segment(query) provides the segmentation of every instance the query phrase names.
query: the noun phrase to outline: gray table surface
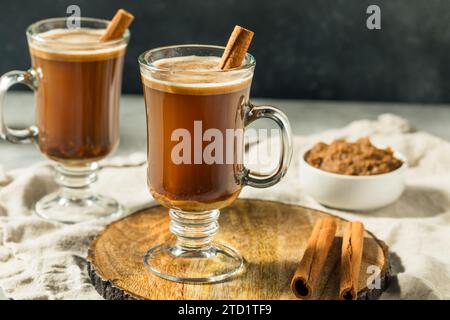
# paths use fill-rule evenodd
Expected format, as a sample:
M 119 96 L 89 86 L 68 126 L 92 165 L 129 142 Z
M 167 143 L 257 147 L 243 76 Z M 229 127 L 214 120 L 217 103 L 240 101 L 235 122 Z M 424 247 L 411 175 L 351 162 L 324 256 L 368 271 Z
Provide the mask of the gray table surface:
M 254 99 L 255 104 L 270 104 L 278 107 L 286 113 L 290 120 L 294 134 L 302 135 L 320 132 L 327 129 L 342 127 L 354 120 L 363 119 L 374 119 L 379 115 L 385 113 L 394 113 L 409 120 L 417 130 L 424 130 L 450 141 L 450 108 L 442 105 L 432 105 L 377 103 L 336 102 L 320 101 L 280 100 L 260 99 Z M 142 96 L 124 95 L 121 102 L 121 143 L 115 155 L 122 155 L 146 150 L 146 136 L 144 102 Z M 7 94 L 5 116 L 10 127 L 18 128 L 32 124 L 34 119 L 33 102 L 33 95 L 29 93 L 12 93 Z M 0 166 L 7 170 L 23 167 L 45 159 L 33 145 L 14 145 L 1 140 L 0 145 Z M 0 299 L 5 297 L 0 291 Z

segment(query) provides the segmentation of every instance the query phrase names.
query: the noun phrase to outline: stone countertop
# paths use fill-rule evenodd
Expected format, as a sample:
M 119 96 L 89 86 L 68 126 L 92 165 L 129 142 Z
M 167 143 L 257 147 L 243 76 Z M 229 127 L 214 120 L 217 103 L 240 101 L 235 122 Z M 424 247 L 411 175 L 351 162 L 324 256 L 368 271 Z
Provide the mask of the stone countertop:
M 276 106 L 283 110 L 289 117 L 294 134 L 301 135 L 320 132 L 327 129 L 341 127 L 354 120 L 363 119 L 374 119 L 381 113 L 393 113 L 407 119 L 419 130 L 424 130 L 450 141 L 450 108 L 440 105 L 427 105 L 407 104 L 321 101 L 254 99 L 253 103 L 260 104 L 264 103 Z M 146 150 L 146 122 L 143 96 L 138 95 L 124 95 L 121 102 L 121 143 L 115 155 L 122 155 Z M 31 93 L 14 92 L 7 95 L 5 117 L 10 127 L 19 128 L 32 124 L 34 120 L 33 97 Z M 45 159 L 34 145 L 14 145 L 0 140 L 0 165 L 6 170 L 23 167 Z M 261 120 L 259 126 L 270 125 L 270 120 Z

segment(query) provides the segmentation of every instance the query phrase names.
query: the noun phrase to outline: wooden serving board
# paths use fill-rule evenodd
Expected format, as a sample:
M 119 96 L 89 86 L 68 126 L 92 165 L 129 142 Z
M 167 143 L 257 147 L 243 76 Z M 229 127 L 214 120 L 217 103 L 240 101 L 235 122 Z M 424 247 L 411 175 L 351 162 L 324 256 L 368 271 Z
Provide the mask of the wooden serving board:
M 304 207 L 269 201 L 244 199 L 238 200 L 231 206 L 223 210 L 220 219 L 220 231 L 216 238 L 236 248 L 246 259 L 246 269 L 242 274 L 228 281 L 214 284 L 182 284 L 161 279 L 146 269 L 143 262 L 144 253 L 151 247 L 161 243 L 172 237 L 168 229 L 169 218 L 168 210 L 160 206 L 153 207 L 136 213 L 108 225 L 91 244 L 88 256 L 90 277 L 97 291 L 106 299 L 296 299 L 290 288 L 290 282 L 303 253 L 315 222 L 329 214 Z M 359 299 L 376 299 L 387 286 L 389 281 L 389 263 L 387 246 L 367 231 L 365 237 L 359 294 Z M 337 237 L 322 273 L 315 298 L 320 299 L 337 299 L 338 295 L 340 246 L 342 239 Z M 380 269 L 381 289 L 368 289 L 366 285 L 368 277 L 374 276 L 365 272 L 370 265 L 376 265 Z M 342 234 L 345 220 L 338 218 L 338 237 Z

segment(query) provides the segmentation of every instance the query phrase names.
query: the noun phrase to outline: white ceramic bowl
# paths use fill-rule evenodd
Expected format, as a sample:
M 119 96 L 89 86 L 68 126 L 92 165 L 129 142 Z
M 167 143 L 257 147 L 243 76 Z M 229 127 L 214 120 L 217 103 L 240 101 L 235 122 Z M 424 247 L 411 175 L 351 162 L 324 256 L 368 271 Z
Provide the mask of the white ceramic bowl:
M 394 152 L 394 156 L 403 161 L 403 165 L 397 169 L 391 172 L 377 175 L 365 176 L 352 176 L 332 173 L 318 169 L 314 167 L 305 161 L 306 152 L 301 159 L 299 173 L 300 184 L 303 190 L 317 201 L 322 204 L 329 207 L 354 211 L 367 211 L 372 210 L 386 206 L 394 202 L 400 197 L 404 190 L 405 186 L 405 174 L 407 167 L 406 159 L 399 152 Z

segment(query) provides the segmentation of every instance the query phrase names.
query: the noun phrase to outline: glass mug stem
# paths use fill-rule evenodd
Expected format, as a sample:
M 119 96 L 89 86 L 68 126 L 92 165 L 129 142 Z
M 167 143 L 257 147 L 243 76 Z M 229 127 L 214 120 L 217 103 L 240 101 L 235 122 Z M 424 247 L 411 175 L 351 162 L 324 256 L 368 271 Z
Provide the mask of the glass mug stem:
M 35 208 L 36 213 L 43 218 L 69 224 L 99 218 L 99 213 L 105 213 L 106 217 L 116 217 L 121 213 L 122 209 L 116 200 L 101 195 L 95 194 L 92 190 L 91 185 L 97 181 L 97 177 L 99 166 L 97 161 L 83 166 L 69 166 L 58 163 L 55 166 L 55 181 L 60 187 L 57 191 L 46 196 L 41 199 L 36 203 Z
M 151 272 L 164 279 L 177 282 L 194 283 L 209 283 L 222 281 L 237 274 L 242 271 L 244 264 L 243 259 L 237 251 L 230 247 L 219 243 L 213 242 L 213 239 L 219 229 L 218 219 L 220 214 L 219 210 L 214 210 L 202 212 L 192 212 L 170 209 L 169 212 L 171 220 L 169 226 L 171 233 L 176 236 L 176 240 L 152 248 L 144 255 L 144 262 Z
M 171 233 L 177 237 L 176 245 L 178 249 L 186 251 L 193 250 L 208 251 L 211 247 L 212 240 L 219 228 L 218 220 L 219 216 L 219 210 L 215 210 L 197 213 L 188 212 L 171 209 L 169 212 L 171 220 L 169 227 Z

